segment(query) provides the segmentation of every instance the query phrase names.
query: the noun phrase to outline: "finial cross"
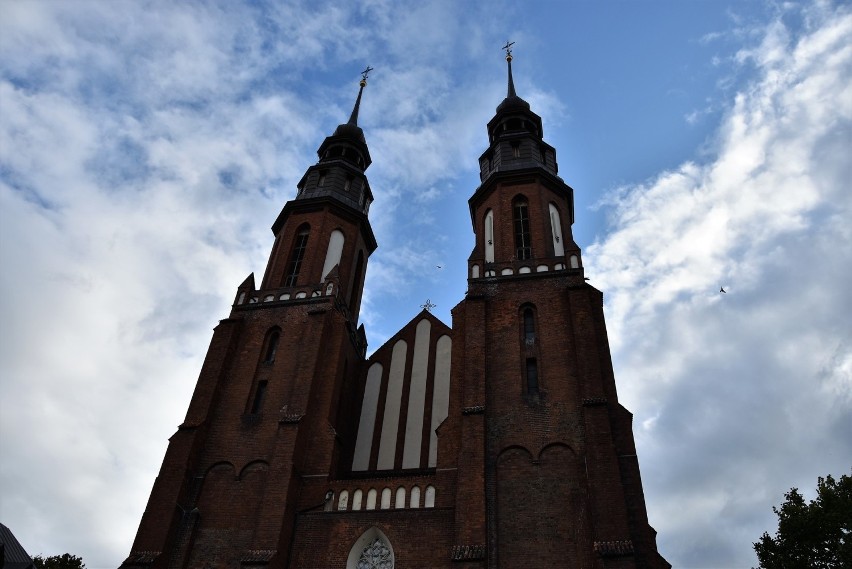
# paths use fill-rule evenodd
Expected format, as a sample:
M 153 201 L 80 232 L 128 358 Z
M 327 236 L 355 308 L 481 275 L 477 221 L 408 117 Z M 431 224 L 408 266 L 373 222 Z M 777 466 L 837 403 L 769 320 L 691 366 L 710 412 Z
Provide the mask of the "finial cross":
M 437 306 L 436 304 L 430 302 L 430 299 L 427 298 L 425 304 L 421 305 L 421 308 L 425 309 L 426 311 L 431 312 L 431 309 Z
M 511 56 L 511 53 L 512 49 L 511 49 L 515 42 L 509 42 L 507 39 L 507 44 L 502 47 L 506 52 L 507 56 Z
M 366 80 L 368 77 L 369 72 L 370 72 L 375 68 L 373 68 L 368 65 L 362 73 L 362 80 Z

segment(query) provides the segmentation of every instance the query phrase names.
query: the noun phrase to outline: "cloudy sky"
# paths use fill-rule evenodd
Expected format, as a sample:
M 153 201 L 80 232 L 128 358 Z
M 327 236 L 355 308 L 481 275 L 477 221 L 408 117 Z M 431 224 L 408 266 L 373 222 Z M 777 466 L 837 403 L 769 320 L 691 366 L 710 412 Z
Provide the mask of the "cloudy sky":
M 324 139 L 350 113 L 361 68 L 374 66 L 360 116 L 374 162 L 368 172 L 376 200 L 370 213 L 380 249 L 370 258 L 362 317 L 374 350 L 432 299 L 436 315 L 450 324 L 449 311 L 464 295 L 466 258 L 474 244 L 466 201 L 478 184 L 477 158 L 487 145 L 485 125 L 505 94 L 505 63 L 499 46 L 513 39 L 516 89 L 543 118 L 546 140 L 557 148 L 561 175 L 576 191 L 577 219 L 574 230 L 592 284 L 603 291 L 620 399 L 632 411 L 649 515 L 662 553 L 678 568 L 747 568 L 757 563 L 750 544 L 777 522 L 771 510 L 794 485 L 812 497 L 818 475 L 850 473 L 852 450 L 852 10 L 841 2 L 701 1 L 546 2 L 429 0 L 316 2 L 0 0 L 0 517 L 31 554 L 80 554 L 90 569 L 116 568 L 129 550 L 170 435 L 182 420 L 213 328 L 228 312 L 236 287 L 250 272 L 262 273 L 272 241 L 270 226 Z

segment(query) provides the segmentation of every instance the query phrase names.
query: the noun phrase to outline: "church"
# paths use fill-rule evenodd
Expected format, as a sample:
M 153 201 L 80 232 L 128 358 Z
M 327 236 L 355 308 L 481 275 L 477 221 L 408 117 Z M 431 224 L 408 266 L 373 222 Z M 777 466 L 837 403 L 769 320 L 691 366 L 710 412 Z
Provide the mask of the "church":
M 604 319 L 602 293 L 585 282 L 582 253 L 571 235 L 574 218 L 573 190 L 558 174 L 556 150 L 544 140 L 542 120 L 514 90 L 511 48 L 507 43 L 508 83 L 506 96 L 487 125 L 488 146 L 478 160 L 481 182 L 468 199 L 475 240 L 468 260 L 466 296 L 453 308 L 451 327 L 424 309 L 368 358 L 365 326 L 357 324 L 368 259 L 378 246 L 368 217 L 373 195 L 365 173 L 372 160 L 358 116 L 367 76 L 364 72 L 351 116 L 318 146 L 319 161 L 308 168 L 272 226 L 274 243 L 261 281 L 250 275 L 237 288 L 230 314 L 216 325 L 185 419 L 171 439 L 130 552 L 120 569 L 279 569 L 670 568 L 656 548 L 655 532 L 648 521 L 629 411 L 619 405 Z

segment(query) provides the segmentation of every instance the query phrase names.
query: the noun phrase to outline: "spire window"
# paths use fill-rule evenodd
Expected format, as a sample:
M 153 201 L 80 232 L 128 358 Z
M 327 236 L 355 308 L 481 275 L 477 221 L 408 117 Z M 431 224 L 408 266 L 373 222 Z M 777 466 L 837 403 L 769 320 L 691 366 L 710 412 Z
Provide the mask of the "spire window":
M 284 286 L 288 287 L 295 286 L 300 272 L 306 249 L 309 235 L 309 226 L 305 225 L 297 233 L 290 259 L 286 275 Z
M 525 260 L 532 258 L 531 245 L 530 226 L 528 210 L 528 203 L 525 197 L 518 197 L 513 202 L 513 216 L 515 236 L 516 256 L 517 260 Z

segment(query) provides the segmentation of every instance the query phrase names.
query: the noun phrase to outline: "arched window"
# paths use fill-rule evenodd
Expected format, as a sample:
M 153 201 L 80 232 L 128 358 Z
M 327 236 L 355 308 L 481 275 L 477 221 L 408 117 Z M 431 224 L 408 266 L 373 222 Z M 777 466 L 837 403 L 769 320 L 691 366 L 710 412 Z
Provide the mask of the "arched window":
M 382 531 L 375 527 L 371 527 L 359 537 L 353 545 L 347 558 L 346 569 L 394 569 L 395 563 L 395 555 L 389 540 Z
M 430 508 L 434 507 L 435 503 L 435 494 L 436 492 L 433 486 L 430 485 L 426 487 L 425 496 L 425 504 L 424 504 L 426 508 Z
M 266 346 L 263 362 L 266 363 L 270 363 L 274 362 L 277 349 L 280 338 L 280 332 L 277 330 L 273 330 L 268 336 Z
M 564 248 L 562 234 L 561 223 L 558 209 L 556 208 L 555 204 L 551 203 L 550 202 L 549 207 L 554 252 L 554 256 L 564 256 Z
M 484 221 L 485 253 L 485 262 L 488 263 L 494 262 L 494 247 L 493 216 L 493 210 L 487 210 Z
M 366 545 L 362 551 L 357 564 L 357 569 L 393 569 L 394 566 L 391 552 L 387 545 L 382 538 L 376 538 Z
M 349 498 L 349 494 L 347 490 L 342 490 L 339 496 L 338 505 L 338 510 L 343 511 L 347 510 L 348 506 Z
M 538 370 L 536 358 L 527 358 L 526 363 L 526 377 L 527 393 L 534 393 L 538 392 Z
M 335 266 L 337 266 L 340 262 L 341 257 L 345 240 L 344 235 L 340 230 L 335 229 L 330 234 L 327 252 L 322 271 L 321 278 L 325 279 Z
M 523 328 L 524 342 L 528 345 L 532 345 L 535 341 L 535 322 L 533 308 L 525 308 L 523 311 Z
M 528 200 L 522 196 L 518 196 L 513 201 L 513 216 L 515 239 L 516 259 L 521 260 L 529 259 L 532 257 Z
M 284 286 L 290 287 L 295 286 L 300 272 L 306 249 L 310 230 L 310 228 L 306 223 L 298 229 L 296 235 L 287 270 Z

